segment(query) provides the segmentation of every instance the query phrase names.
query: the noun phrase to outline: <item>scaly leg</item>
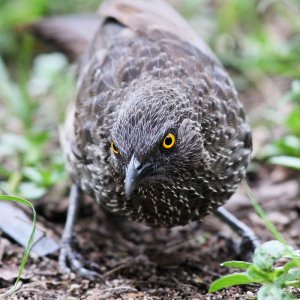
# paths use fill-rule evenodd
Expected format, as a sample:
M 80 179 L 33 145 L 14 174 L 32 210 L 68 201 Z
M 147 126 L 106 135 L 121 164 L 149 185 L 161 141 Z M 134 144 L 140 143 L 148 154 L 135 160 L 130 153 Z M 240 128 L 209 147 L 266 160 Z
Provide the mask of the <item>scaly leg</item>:
M 245 224 L 239 220 L 232 214 L 226 209 L 223 207 L 219 207 L 215 213 L 216 216 L 225 223 L 242 238 L 242 241 L 239 247 L 239 251 L 242 255 L 247 257 L 247 259 L 251 259 L 254 251 L 260 244 L 260 243 L 256 235 L 251 228 L 250 228 Z
M 73 271 L 81 276 L 90 280 L 100 279 L 102 282 L 103 280 L 100 275 L 96 272 L 85 268 L 82 262 L 82 257 L 73 249 L 74 239 L 73 230 L 74 232 L 74 225 L 77 218 L 77 214 L 79 203 L 81 196 L 81 192 L 77 185 L 73 184 L 71 188 L 69 199 L 69 204 L 67 214 L 67 218 L 61 241 L 61 246 L 58 265 L 59 271 L 63 274 L 67 274 Z M 88 264 L 91 266 L 93 264 Z

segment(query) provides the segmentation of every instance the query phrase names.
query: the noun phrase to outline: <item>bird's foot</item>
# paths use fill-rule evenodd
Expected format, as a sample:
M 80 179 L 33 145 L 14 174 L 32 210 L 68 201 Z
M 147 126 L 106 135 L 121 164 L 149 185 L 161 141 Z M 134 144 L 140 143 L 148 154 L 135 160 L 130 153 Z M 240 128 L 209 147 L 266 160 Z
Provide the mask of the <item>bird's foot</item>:
M 99 272 L 101 268 L 96 264 L 85 260 L 79 253 L 74 250 L 74 243 L 71 239 L 61 241 L 63 242 L 60 250 L 58 266 L 60 273 L 65 274 L 69 274 L 73 272 L 81 276 L 82 277 L 92 281 L 99 280 L 103 283 L 105 283 Z
M 222 234 L 218 235 L 220 239 L 225 241 L 226 245 L 226 247 L 232 251 L 237 258 L 242 259 L 248 261 L 252 261 L 254 252 L 257 247 L 259 246 L 259 242 L 258 240 L 248 236 L 244 236 L 243 235 L 242 240 L 236 240 L 231 237 L 227 237 Z
M 242 238 L 241 242 L 239 243 L 238 250 L 238 255 L 244 259 L 245 259 L 248 261 L 252 261 L 254 252 L 256 248 L 260 245 L 260 243 L 258 239 L 255 235 L 244 235 Z
M 253 255 L 255 250 L 260 244 L 258 237 L 256 235 L 252 229 L 238 219 L 231 213 L 223 207 L 219 207 L 215 213 L 215 214 L 219 219 L 227 224 L 235 232 L 243 239 L 238 245 L 234 240 L 230 239 L 236 254 L 242 258 L 248 260 L 252 260 Z

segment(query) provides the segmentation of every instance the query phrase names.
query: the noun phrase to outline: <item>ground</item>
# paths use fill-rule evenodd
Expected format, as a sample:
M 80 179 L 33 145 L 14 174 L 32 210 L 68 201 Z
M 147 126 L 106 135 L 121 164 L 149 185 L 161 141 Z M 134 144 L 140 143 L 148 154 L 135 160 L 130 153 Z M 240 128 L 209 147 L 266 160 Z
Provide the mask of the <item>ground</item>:
M 57 272 L 57 254 L 47 257 L 31 257 L 22 278 L 22 285 L 13 299 L 102 299 L 198 299 L 252 299 L 256 289 L 255 285 L 233 288 L 214 294 L 207 294 L 209 283 L 230 271 L 226 268 L 219 265 L 225 261 L 239 258 L 235 252 L 229 238 L 233 236 L 231 231 L 213 216 L 208 216 L 199 226 L 195 223 L 185 227 L 171 230 L 157 229 L 153 230 L 140 224 L 129 223 L 104 214 L 100 207 L 90 199 L 85 199 L 76 228 L 76 235 L 80 252 L 86 259 L 99 264 L 105 283 L 88 281 L 80 278 L 73 274 L 64 277 Z M 249 178 L 255 194 L 269 213 L 270 218 L 284 234 L 285 238 L 296 248 L 300 248 L 299 236 L 300 220 L 300 206 L 299 179 L 295 179 L 295 174 L 280 168 L 269 168 L 259 166 L 260 177 Z M 6 292 L 12 285 L 15 279 L 23 249 L 3 235 L 1 240 L 2 250 L 0 281 L 0 294 Z M 242 189 L 228 202 L 228 208 L 254 229 L 262 242 L 271 238 L 262 222 L 255 213 Z M 67 204 L 67 197 L 58 205 L 52 206 L 47 196 L 38 208 L 39 224 L 58 239 L 63 228 L 64 208 Z M 237 242 L 239 237 L 233 237 L 232 241 Z M 300 300 L 300 289 L 297 294 Z

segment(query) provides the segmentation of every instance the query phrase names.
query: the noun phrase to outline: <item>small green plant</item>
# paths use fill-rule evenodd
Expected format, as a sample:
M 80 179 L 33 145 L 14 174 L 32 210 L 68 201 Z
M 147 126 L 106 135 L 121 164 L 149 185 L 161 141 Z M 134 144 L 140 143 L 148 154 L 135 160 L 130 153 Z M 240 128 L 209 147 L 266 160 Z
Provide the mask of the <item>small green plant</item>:
M 242 269 L 246 271 L 243 272 L 226 275 L 213 282 L 210 287 L 209 292 L 215 292 L 221 289 L 236 285 L 257 283 L 262 285 L 257 294 L 257 300 L 290 300 L 295 299 L 288 290 L 289 287 L 300 287 L 300 253 L 292 249 L 292 247 L 274 239 L 263 244 L 256 249 L 254 254 L 252 263 L 241 261 L 228 261 L 222 264 L 223 266 Z M 279 262 L 283 264 L 279 266 L 275 266 Z
M 31 202 L 28 201 L 22 198 L 12 196 L 4 195 L 0 195 L 0 200 L 12 201 L 17 202 L 30 207 L 32 209 L 33 213 L 33 217 L 32 230 L 28 241 L 27 246 L 25 249 L 20 268 L 19 269 L 18 275 L 12 291 L 10 291 L 10 293 L 14 293 L 20 280 L 23 271 L 27 262 L 31 249 L 33 245 L 35 232 L 36 226 L 36 212 L 34 207 Z M 0 299 L 2 296 L 4 295 L 0 295 Z
M 263 221 L 268 229 L 276 239 L 271 241 L 266 242 L 260 246 L 255 250 L 252 263 L 243 261 L 227 261 L 221 265 L 228 267 L 236 268 L 244 270 L 243 272 L 230 274 L 223 276 L 212 283 L 209 289 L 210 293 L 232 286 L 244 284 L 262 284 L 257 293 L 257 300 L 292 300 L 296 299 L 288 289 L 292 287 L 300 287 L 300 250 L 294 250 L 291 246 L 287 244 L 283 237 L 277 230 L 266 214 L 262 207 L 258 204 L 247 183 L 243 180 L 243 184 L 256 212 Z

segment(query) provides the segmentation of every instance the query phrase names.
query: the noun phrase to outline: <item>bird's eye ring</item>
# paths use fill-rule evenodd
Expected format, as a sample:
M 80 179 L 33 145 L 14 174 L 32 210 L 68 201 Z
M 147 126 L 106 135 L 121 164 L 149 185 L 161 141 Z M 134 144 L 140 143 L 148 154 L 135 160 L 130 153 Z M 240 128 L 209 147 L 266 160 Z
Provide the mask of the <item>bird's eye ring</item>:
M 114 142 L 112 140 L 111 144 L 111 148 L 114 153 L 114 154 L 119 155 L 119 151 Z
M 162 147 L 167 150 L 172 149 L 174 147 L 176 140 L 176 138 L 174 134 L 172 133 L 168 133 L 165 137 L 162 143 Z

